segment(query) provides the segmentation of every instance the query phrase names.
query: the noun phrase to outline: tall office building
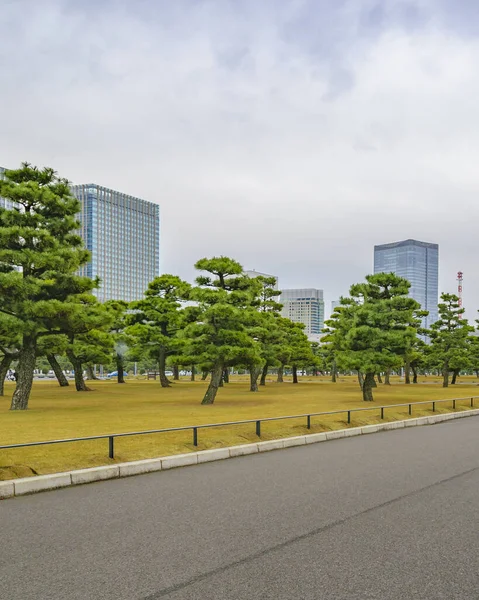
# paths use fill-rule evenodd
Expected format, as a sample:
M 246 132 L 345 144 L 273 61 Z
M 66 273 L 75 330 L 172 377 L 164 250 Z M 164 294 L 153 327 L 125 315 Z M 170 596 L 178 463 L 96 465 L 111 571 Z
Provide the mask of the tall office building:
M 278 277 L 274 275 L 268 274 L 261 272 L 260 272 L 253 269 L 251 270 L 247 270 L 243 271 L 243 274 L 249 276 L 247 277 L 254 278 L 260 276 L 269 278 L 274 277 L 276 281 L 275 284 L 274 289 L 278 290 Z
M 283 305 L 282 316 L 289 318 L 291 321 L 296 322 L 304 323 L 306 335 L 311 339 L 318 340 L 324 326 L 324 307 L 323 290 L 308 288 L 302 289 L 287 289 L 282 291 L 280 301 Z
M 436 244 L 409 239 L 404 241 L 374 246 L 374 273 L 391 272 L 408 280 L 411 284 L 409 295 L 421 304 L 422 309 L 429 311 L 429 315 L 423 320 L 423 326 L 427 328 L 438 319 L 438 258 L 439 248 Z
M 79 216 L 81 223 L 81 233 L 85 246 L 91 253 L 91 261 L 80 270 L 80 274 L 92 278 L 99 277 L 101 281 L 100 287 L 95 293 L 100 301 L 113 299 L 130 301 L 142 299 L 149 282 L 159 275 L 159 234 L 160 218 L 158 205 L 135 197 L 94 184 L 82 184 L 72 186 L 72 192 L 81 203 L 81 212 Z
M 13 208 L 13 203 L 9 200 L 5 198 L 0 197 L 0 207 L 3 208 L 9 209 Z M 5 177 L 4 173 L 6 169 L 2 167 L 0 167 L 0 179 L 4 179 Z

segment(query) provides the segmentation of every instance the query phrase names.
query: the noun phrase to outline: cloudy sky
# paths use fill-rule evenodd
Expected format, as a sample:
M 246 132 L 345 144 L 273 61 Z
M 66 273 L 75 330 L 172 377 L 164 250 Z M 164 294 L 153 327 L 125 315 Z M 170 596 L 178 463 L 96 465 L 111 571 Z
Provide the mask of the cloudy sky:
M 454 292 L 458 269 L 465 271 L 465 303 L 472 318 L 479 307 L 479 283 L 476 264 L 479 254 L 478 164 L 479 148 L 479 2 L 473 0 L 84 0 L 0 0 L 3 27 L 0 42 L 0 165 L 15 167 L 23 160 L 53 168 L 76 183 L 96 182 L 161 204 L 161 270 L 193 278 L 192 264 L 200 257 L 221 254 L 233 256 L 247 267 L 279 275 L 281 287 L 323 287 L 327 302 L 347 292 L 349 285 L 372 271 L 373 245 L 411 237 L 440 244 L 440 289 Z

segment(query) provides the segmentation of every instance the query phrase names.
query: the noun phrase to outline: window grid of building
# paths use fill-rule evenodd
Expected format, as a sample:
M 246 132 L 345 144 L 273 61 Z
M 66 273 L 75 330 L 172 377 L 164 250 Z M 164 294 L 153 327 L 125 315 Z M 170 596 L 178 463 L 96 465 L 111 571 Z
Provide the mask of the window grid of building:
M 72 192 L 81 203 L 81 212 L 79 218 L 81 225 L 81 235 L 87 249 L 91 252 L 92 260 L 80 270 L 80 274 L 93 278 L 100 277 L 101 283 L 96 294 L 101 301 L 116 299 L 128 301 L 141 299 L 150 281 L 159 275 L 160 218 L 158 205 L 126 194 L 93 184 L 72 185 Z
M 379 273 L 383 272 L 395 274 L 408 280 L 411 284 L 409 295 L 419 303 L 423 309 L 429 311 L 429 315 L 423 319 L 423 326 L 429 328 L 431 324 L 438 320 L 438 278 L 439 248 L 436 244 L 409 239 L 404 241 L 374 246 L 374 272 Z
M 324 309 L 323 290 L 308 288 L 302 289 L 287 289 L 282 291 L 280 301 L 283 305 L 282 316 L 289 318 L 292 322 L 299 322 L 305 324 L 305 333 L 309 336 L 320 335 L 324 326 Z

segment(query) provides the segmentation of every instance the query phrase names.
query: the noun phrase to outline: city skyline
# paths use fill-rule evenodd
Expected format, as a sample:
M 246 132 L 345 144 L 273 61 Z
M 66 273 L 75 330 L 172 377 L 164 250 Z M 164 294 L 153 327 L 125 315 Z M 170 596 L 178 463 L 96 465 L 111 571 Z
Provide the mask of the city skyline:
M 24 1 L 5 3 L 1 17 L 6 24 L 1 43 L 9 66 L 0 73 L 3 113 L 17 118 L 3 119 L 0 140 L 0 165 L 16 167 L 23 161 L 53 168 L 73 182 L 93 181 L 162 204 L 162 272 L 173 272 L 190 281 L 194 279 L 194 264 L 199 257 L 223 254 L 279 275 L 283 288 L 312 287 L 327 281 L 326 301 L 336 299 L 370 271 L 371 246 L 394 239 L 433 239 L 441 245 L 440 290 L 455 292 L 457 271 L 464 271 L 464 304 L 471 319 L 479 306 L 479 282 L 472 277 L 479 245 L 475 230 L 477 185 L 475 157 L 479 148 L 479 133 L 474 102 L 478 90 L 477 67 L 479 47 L 471 33 L 479 24 L 474 3 L 426 0 L 348 0 L 341 2 L 274 0 L 215 3 L 206 0 L 132 3 L 51 1 L 43 3 Z
M 325 306 L 331 307 L 329 312 L 332 313 L 334 309 L 334 305 L 339 301 L 337 299 L 339 295 L 334 296 L 334 294 L 331 290 L 333 286 L 326 285 L 323 292 L 324 296 L 323 300 Z M 275 277 L 277 282 L 276 289 L 281 289 L 279 286 L 279 277 L 276 275 L 271 275 L 267 273 L 258 271 L 254 269 L 247 269 L 243 272 L 251 276 L 258 275 L 265 275 L 271 277 Z M 362 278 L 358 271 L 356 278 L 348 283 L 344 292 L 340 295 L 344 296 L 348 296 L 349 286 L 353 283 L 360 282 Z M 445 290 L 438 286 L 438 291 L 440 295 L 443 291 L 448 291 L 452 293 L 456 293 L 457 289 L 455 279 L 451 285 L 448 290 Z M 91 262 L 89 267 L 84 267 L 82 270 L 82 274 L 93 272 L 91 268 Z M 299 285 L 295 287 L 287 287 L 287 282 L 284 289 L 291 289 L 304 288 L 304 285 Z M 136 290 L 135 294 L 138 294 L 139 287 L 146 279 L 146 275 L 145 278 L 141 280 L 141 284 L 136 284 Z M 0 167 L 0 177 L 4 177 L 5 167 Z M 96 184 L 88 184 L 99 187 L 105 190 L 115 191 L 109 188 L 105 188 Z M 371 272 L 374 272 L 374 266 L 372 271 L 364 270 L 364 274 L 363 277 Z M 71 189 L 78 187 L 86 184 L 74 184 Z M 103 292 L 97 292 L 97 297 L 102 298 L 103 296 Z M 147 203 L 158 207 L 159 211 L 159 205 L 154 202 L 149 202 Z M 327 319 L 329 315 L 323 310 L 323 317 Z M 105 299 L 112 297 L 109 293 L 105 295 Z M 134 199 L 135 197 L 116 192 L 123 195 Z M 93 249 L 87 245 L 89 244 L 86 241 L 86 246 L 89 250 Z M 465 303 L 466 313 L 467 318 L 467 302 Z M 0 198 L 0 203 L 5 202 L 4 199 Z M 432 315 L 437 314 L 437 311 L 432 311 Z M 190 277 L 190 281 L 193 281 L 194 277 Z M 471 307 L 469 310 L 469 315 L 471 315 Z M 159 235 L 159 224 L 158 226 L 158 237 Z M 168 272 L 162 269 L 161 272 Z M 159 265 L 159 255 L 157 259 Z M 160 271 L 159 266 L 158 267 L 158 271 Z M 380 244 L 376 246 L 382 246 Z M 333 300 L 330 299 L 333 298 Z M 427 320 L 430 321 L 430 319 Z

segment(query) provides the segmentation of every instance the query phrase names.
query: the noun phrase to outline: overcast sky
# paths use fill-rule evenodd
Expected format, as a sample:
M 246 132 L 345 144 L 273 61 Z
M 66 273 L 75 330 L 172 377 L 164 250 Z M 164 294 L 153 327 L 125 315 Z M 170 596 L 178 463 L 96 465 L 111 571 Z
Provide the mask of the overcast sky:
M 472 319 L 479 304 L 478 256 L 479 124 L 479 1 L 473 0 L 0 0 L 2 31 L 0 42 L 0 166 L 15 167 L 24 159 L 40 166 L 50 166 L 75 183 L 96 182 L 161 204 L 161 269 L 192 279 L 192 265 L 199 257 L 223 254 L 237 258 L 244 266 L 280 276 L 280 287 L 316 287 L 324 289 L 327 305 L 373 269 L 373 245 L 412 237 L 440 244 L 440 290 L 455 291 L 457 270 L 465 271 L 464 302 Z

